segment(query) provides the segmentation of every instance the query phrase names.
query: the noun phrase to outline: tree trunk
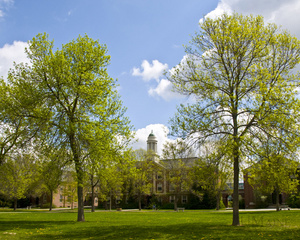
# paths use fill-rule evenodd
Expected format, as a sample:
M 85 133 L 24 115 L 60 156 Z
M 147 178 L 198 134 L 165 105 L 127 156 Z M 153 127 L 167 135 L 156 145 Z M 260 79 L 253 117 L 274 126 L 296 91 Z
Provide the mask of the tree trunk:
M 91 212 L 95 212 L 95 203 L 94 205 L 95 197 L 94 188 L 95 188 L 92 182 L 92 193 L 91 200 L 92 198 L 91 202 L 92 200 L 91 205 Z
M 17 198 L 14 198 L 14 211 L 16 211 L 17 207 Z
M 53 199 L 53 190 L 51 190 L 50 193 L 50 204 L 49 211 L 52 211 Z
M 139 205 L 139 211 L 141 211 L 141 195 L 140 193 L 138 197 Z
M 276 211 L 280 211 L 279 195 L 279 192 L 276 188 L 275 192 L 276 196 Z
M 109 208 L 110 212 L 112 209 L 112 195 L 110 191 L 110 195 Z
M 234 226 L 238 226 L 240 225 L 239 218 L 239 144 L 237 139 L 235 137 L 234 144 L 233 154 L 234 166 L 234 180 L 233 199 L 233 220 L 232 225 Z M 234 136 L 237 136 L 237 132 L 236 135 Z
M 216 210 L 219 210 L 220 208 L 220 197 L 221 199 L 220 195 L 220 191 L 218 189 L 216 196 Z
M 71 210 L 75 209 L 74 208 L 73 202 L 74 204 L 73 196 L 71 196 Z
M 73 155 L 73 160 L 75 164 L 76 171 L 77 177 L 77 185 L 78 205 L 78 216 L 77 221 L 79 222 L 83 222 L 85 221 L 84 214 L 84 206 L 83 187 L 84 182 L 83 179 L 83 168 L 82 163 L 80 159 L 79 151 L 76 144 L 75 136 L 75 132 L 73 130 L 72 132 L 73 125 L 72 127 L 73 122 L 71 118 L 70 120 L 70 129 L 71 131 L 69 135 L 69 139 L 71 148 Z
M 83 222 L 85 221 L 84 214 L 84 209 L 83 192 L 83 188 L 81 183 L 80 185 L 78 181 L 78 189 L 77 187 L 78 193 L 78 217 L 77 221 L 79 222 Z
M 175 194 L 174 201 L 174 211 L 177 211 L 177 194 Z

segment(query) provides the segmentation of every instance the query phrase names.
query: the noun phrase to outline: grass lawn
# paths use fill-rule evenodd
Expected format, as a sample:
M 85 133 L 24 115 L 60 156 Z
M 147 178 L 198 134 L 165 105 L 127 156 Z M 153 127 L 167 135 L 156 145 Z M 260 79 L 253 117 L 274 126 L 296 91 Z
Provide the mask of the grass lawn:
M 165 211 L 162 210 L 158 211 L 106 212 L 105 211 L 92 213 L 86 211 L 85 216 L 86 222 L 76 222 L 77 217 L 77 213 L 73 211 L 37 211 L 3 212 L 6 210 L 0 210 L 0 239 L 90 239 L 232 239 L 300 239 L 300 211 L 295 210 L 275 212 L 276 211 L 256 212 L 240 212 L 240 218 L 242 226 L 236 227 L 231 226 L 232 218 L 232 212 L 202 211 L 188 211 L 183 212 Z

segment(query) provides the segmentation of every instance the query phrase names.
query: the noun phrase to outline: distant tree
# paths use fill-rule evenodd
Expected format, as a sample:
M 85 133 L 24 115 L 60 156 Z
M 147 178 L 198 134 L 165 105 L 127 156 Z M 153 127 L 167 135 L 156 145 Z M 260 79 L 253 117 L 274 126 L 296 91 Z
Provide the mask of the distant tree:
M 117 202 L 118 201 L 120 200 L 122 196 L 123 178 L 122 173 L 118 165 L 114 163 L 114 165 L 107 166 L 103 166 L 103 168 L 99 171 L 98 175 L 99 183 L 99 197 L 109 203 L 109 210 L 113 209 L 112 208 L 112 201 L 114 198 Z
M 46 189 L 50 192 L 50 202 L 49 211 L 53 210 L 52 209 L 53 203 L 53 195 L 54 193 L 58 188 L 62 181 L 63 171 L 63 169 L 67 161 L 66 156 L 66 152 L 64 151 L 51 151 L 43 154 L 43 159 L 41 164 L 40 169 L 41 182 L 45 185 Z
M 137 195 L 138 199 L 139 207 L 139 211 L 141 211 L 142 207 L 142 197 L 151 193 L 151 190 L 153 186 L 153 180 L 152 182 L 154 167 L 154 163 L 152 159 L 153 155 L 145 150 L 143 149 L 138 149 L 133 152 L 133 156 L 135 160 L 134 165 L 131 169 L 131 177 L 133 188 L 132 187 L 133 193 L 133 194 Z
M 167 177 L 169 184 L 170 189 L 169 190 L 174 197 L 174 210 L 177 210 L 178 201 L 178 197 L 182 192 L 191 190 L 192 183 L 191 179 L 190 170 L 194 163 L 195 163 L 195 159 L 190 158 L 193 156 L 193 151 L 184 141 L 180 140 L 176 140 L 176 142 L 167 142 L 163 147 L 163 152 L 162 157 L 164 160 L 163 164 L 167 171 L 169 173 Z
M 5 163 L 0 166 L 0 193 L 1 193 L 13 200 L 14 204 L 14 211 L 17 207 L 17 200 L 26 197 L 32 183 L 37 180 L 38 172 L 36 160 L 32 154 L 18 154 L 13 157 L 8 158 Z
M 243 16 L 236 13 L 232 15 L 225 14 L 215 19 L 207 19 L 200 23 L 200 30 L 192 39 L 190 45 L 186 47 L 186 57 L 179 65 L 171 70 L 168 78 L 173 84 L 176 92 L 194 97 L 195 103 L 180 106 L 176 115 L 171 121 L 171 133 L 179 137 L 192 139 L 199 144 L 209 141 L 217 135 L 220 139 L 226 136 L 230 143 L 226 152 L 230 157 L 234 169 L 233 200 L 233 226 L 239 225 L 239 183 L 240 165 L 245 155 L 243 155 L 243 149 L 247 144 L 244 139 L 255 141 L 257 132 L 268 131 L 270 122 L 278 122 L 292 134 L 297 135 L 299 131 L 297 122 L 299 105 L 296 89 L 299 85 L 299 78 L 290 73 L 300 61 L 300 42 L 286 31 L 281 30 L 274 24 L 265 24 L 261 16 Z M 275 123 L 274 128 L 278 127 Z
M 254 163 L 253 158 L 251 162 L 253 164 L 245 170 L 245 173 L 248 177 L 248 181 L 252 187 L 258 191 L 263 194 L 269 194 L 274 193 L 276 201 L 276 210 L 279 211 L 280 207 L 279 197 L 280 193 L 284 193 L 288 194 L 290 193 L 297 192 L 297 186 L 299 185 L 298 174 L 297 170 L 299 165 L 298 159 L 293 152 L 291 148 L 288 149 L 284 147 L 280 140 L 276 139 L 276 140 L 270 137 L 266 137 L 264 142 L 260 146 L 257 150 L 255 155 L 252 155 L 252 158 L 256 157 L 257 161 Z M 291 144 L 294 140 L 290 140 Z
M 94 139 L 98 141 L 97 135 L 105 138 L 128 137 L 131 133 L 128 119 L 124 117 L 125 111 L 116 89 L 116 81 L 108 76 L 107 69 L 110 59 L 108 55 L 106 46 L 90 38 L 86 35 L 63 45 L 60 50 L 53 51 L 54 42 L 49 40 L 47 34 L 39 34 L 29 42 L 29 47 L 26 51 L 27 57 L 31 60 L 31 65 L 18 64 L 9 74 L 8 81 L 10 87 L 9 94 L 14 100 L 10 107 L 22 109 L 21 114 L 27 118 L 34 124 L 40 126 L 41 136 L 48 137 L 46 141 L 55 143 L 59 145 L 67 143 L 70 152 L 73 156 L 72 160 L 75 165 L 78 197 L 78 221 L 84 221 L 84 203 L 83 188 L 85 177 L 84 166 L 90 144 Z
M 66 203 L 69 203 L 72 210 L 73 208 L 74 210 L 74 202 L 78 202 L 77 193 L 76 188 L 78 184 L 76 180 L 76 172 L 70 168 L 65 171 L 64 171 L 62 179 L 60 186 L 62 189 L 63 202 L 63 206 L 66 207 Z
M 196 186 L 213 194 L 216 198 L 216 209 L 219 210 L 220 208 L 220 203 L 222 196 L 222 192 L 226 188 L 227 184 L 232 178 L 232 173 L 229 161 L 226 155 L 226 144 L 223 142 L 215 141 L 208 144 L 202 148 L 202 153 L 199 157 L 192 169 L 191 173 L 193 181 L 196 185 Z

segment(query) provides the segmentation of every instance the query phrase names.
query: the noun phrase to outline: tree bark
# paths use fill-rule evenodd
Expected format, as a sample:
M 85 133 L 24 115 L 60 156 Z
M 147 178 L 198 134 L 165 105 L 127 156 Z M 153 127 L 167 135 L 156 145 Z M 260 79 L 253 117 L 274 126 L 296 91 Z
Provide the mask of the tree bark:
M 139 211 L 141 211 L 141 195 L 140 193 L 138 197 L 139 205 Z
M 216 210 L 219 210 L 220 208 L 220 192 L 218 189 L 216 197 Z
M 14 198 L 14 211 L 16 211 L 17 207 L 17 198 Z
M 174 201 L 174 211 L 177 211 L 177 194 L 175 194 Z
M 52 211 L 53 201 L 53 190 L 51 190 L 50 193 L 50 204 L 49 211 Z
M 110 193 L 110 197 L 109 208 L 110 212 L 112 209 L 112 198 Z
M 83 189 L 82 185 L 78 183 L 78 189 L 77 187 L 78 193 L 78 217 L 77 221 L 79 222 L 83 222 L 85 221 L 84 214 L 84 206 L 83 202 L 84 204 L 83 197 Z
M 239 187 L 239 165 L 238 158 L 236 159 L 234 159 L 234 182 L 233 199 L 233 220 L 232 225 L 234 226 L 238 226 L 240 225 L 239 218 L 239 191 L 238 193 Z
M 79 222 L 83 222 L 85 221 L 84 214 L 84 207 L 83 188 L 83 173 L 82 162 L 81 164 L 79 153 L 76 145 L 75 134 L 75 133 L 71 131 L 69 138 L 71 149 L 73 154 L 73 158 L 75 165 L 77 177 L 77 185 L 78 205 L 78 216 L 77 221 Z M 70 129 L 72 129 L 72 125 L 71 124 Z M 73 123 L 73 122 L 70 118 L 71 123 Z
M 279 192 L 276 188 L 275 192 L 276 198 L 276 211 L 280 211 L 279 195 Z
M 95 199 L 95 195 L 94 190 L 95 186 L 93 185 L 93 181 L 92 184 L 92 193 L 91 200 L 92 198 L 91 203 L 91 212 L 95 212 L 95 204 L 94 203 Z

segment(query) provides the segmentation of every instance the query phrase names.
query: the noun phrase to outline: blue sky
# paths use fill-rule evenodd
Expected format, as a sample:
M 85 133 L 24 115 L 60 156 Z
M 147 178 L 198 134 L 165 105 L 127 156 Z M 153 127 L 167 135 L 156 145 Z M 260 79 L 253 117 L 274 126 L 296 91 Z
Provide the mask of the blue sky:
M 49 34 L 50 39 L 54 39 L 57 48 L 81 35 L 85 34 L 107 45 L 109 55 L 111 55 L 111 63 L 108 69 L 110 76 L 119 80 L 119 90 L 124 106 L 128 107 L 127 114 L 137 133 L 138 141 L 134 144 L 134 148 L 146 147 L 145 141 L 152 129 L 159 140 L 158 150 L 161 151 L 162 144 L 168 139 L 168 121 L 175 114 L 177 105 L 186 102 L 186 98 L 172 92 L 170 83 L 163 77 L 163 72 L 175 66 L 180 62 L 185 55 L 183 45 L 188 43 L 198 27 L 199 20 L 204 17 L 215 17 L 225 11 L 230 13 L 234 11 L 245 14 L 262 14 L 267 22 L 274 22 L 289 30 L 300 39 L 299 15 L 300 5 L 300 0 L 161 0 L 46 0 L 42 1 L 34 0 L 0 0 L 0 76 L 6 77 L 7 72 L 13 61 L 19 62 L 26 61 L 24 50 L 27 41 L 31 39 L 38 33 L 45 32 Z

